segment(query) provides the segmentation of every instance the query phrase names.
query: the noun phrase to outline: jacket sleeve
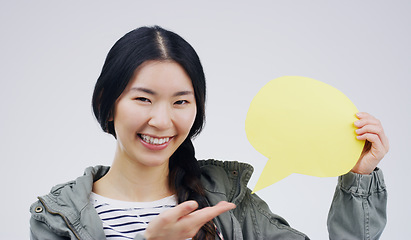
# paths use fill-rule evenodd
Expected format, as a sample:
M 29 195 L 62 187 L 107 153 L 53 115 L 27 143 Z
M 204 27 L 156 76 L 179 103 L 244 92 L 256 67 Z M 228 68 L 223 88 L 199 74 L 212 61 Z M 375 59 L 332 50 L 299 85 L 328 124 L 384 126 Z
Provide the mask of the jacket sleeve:
M 363 175 L 350 172 L 344 175 L 339 177 L 338 182 L 328 217 L 327 224 L 330 240 L 354 239 L 369 240 L 379 239 L 386 224 L 386 214 L 387 194 L 382 171 L 377 167 L 371 175 Z

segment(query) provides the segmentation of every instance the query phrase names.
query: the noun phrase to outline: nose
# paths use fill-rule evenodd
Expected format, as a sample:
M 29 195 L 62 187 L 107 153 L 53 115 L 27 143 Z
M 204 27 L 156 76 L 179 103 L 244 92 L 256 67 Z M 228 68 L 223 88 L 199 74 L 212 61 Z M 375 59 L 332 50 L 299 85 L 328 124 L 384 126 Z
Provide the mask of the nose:
M 156 128 L 160 130 L 163 130 L 171 128 L 173 124 L 172 121 L 172 115 L 171 111 L 169 107 L 164 105 L 157 105 L 152 108 L 149 121 L 148 122 L 149 125 Z

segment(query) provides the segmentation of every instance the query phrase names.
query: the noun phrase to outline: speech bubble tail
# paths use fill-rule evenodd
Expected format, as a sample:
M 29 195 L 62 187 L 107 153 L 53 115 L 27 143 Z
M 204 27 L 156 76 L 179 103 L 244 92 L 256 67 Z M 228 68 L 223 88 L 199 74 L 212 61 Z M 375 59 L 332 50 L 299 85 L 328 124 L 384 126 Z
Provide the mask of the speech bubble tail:
M 268 160 L 268 161 L 263 170 L 252 192 L 252 194 L 275 183 L 290 175 L 292 173 L 286 170 L 288 169 L 283 167 L 278 161 Z

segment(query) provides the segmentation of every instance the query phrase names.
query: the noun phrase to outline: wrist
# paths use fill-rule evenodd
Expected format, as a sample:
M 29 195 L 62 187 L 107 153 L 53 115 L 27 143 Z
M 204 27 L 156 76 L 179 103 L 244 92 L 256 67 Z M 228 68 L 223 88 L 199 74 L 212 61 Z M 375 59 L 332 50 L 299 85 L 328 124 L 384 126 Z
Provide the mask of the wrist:
M 372 173 L 375 169 L 372 171 L 362 171 L 354 169 L 352 169 L 351 172 L 354 173 L 362 175 L 368 175 L 372 174 Z

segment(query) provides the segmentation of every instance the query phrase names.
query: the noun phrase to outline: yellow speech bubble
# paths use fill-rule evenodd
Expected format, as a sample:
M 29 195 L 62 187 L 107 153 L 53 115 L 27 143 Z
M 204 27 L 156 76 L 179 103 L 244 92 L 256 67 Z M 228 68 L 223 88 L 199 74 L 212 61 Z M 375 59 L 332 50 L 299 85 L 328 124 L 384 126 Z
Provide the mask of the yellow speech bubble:
M 275 183 L 293 173 L 322 177 L 335 177 L 346 173 L 352 169 L 361 154 L 364 145 L 364 141 L 357 140 L 353 123 L 357 119 L 355 115 L 358 111 L 354 104 L 341 92 L 332 86 L 310 78 L 295 76 L 285 76 L 273 80 L 266 84 L 257 94 L 251 102 L 246 118 L 245 127 L 248 140 L 254 148 L 269 159 L 253 191 L 255 192 Z

